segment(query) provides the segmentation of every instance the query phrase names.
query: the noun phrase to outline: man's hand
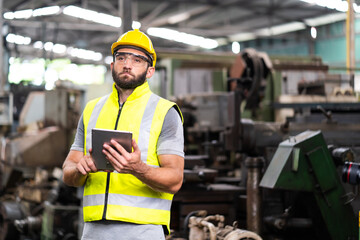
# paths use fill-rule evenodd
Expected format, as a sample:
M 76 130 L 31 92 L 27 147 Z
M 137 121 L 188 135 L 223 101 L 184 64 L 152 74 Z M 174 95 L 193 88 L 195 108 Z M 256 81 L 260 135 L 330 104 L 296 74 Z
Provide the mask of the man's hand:
M 88 154 L 82 157 L 78 163 L 77 163 L 76 167 L 79 172 L 84 175 L 86 175 L 91 172 L 97 172 L 97 169 L 95 164 L 91 156 L 91 150 L 93 149 L 90 149 L 90 154 Z
M 69 153 L 63 164 L 63 179 L 64 183 L 70 186 L 78 187 L 83 185 L 84 184 L 87 177 L 88 173 L 97 171 L 97 169 L 92 158 L 91 159 L 91 154 L 85 155 L 85 157 L 82 151 L 75 151 L 73 150 L 69 152 Z M 90 154 L 92 150 L 90 148 Z
M 133 138 L 132 142 L 132 146 L 134 150 L 132 153 L 127 152 L 117 141 L 111 140 L 112 147 L 108 144 L 105 143 L 103 146 L 104 147 L 103 152 L 106 156 L 117 172 L 122 173 L 128 173 L 132 174 L 137 173 L 143 173 L 146 169 L 147 166 L 141 160 L 141 153 L 139 148 L 135 140 Z
M 132 147 L 134 151 L 132 153 L 128 153 L 120 144 L 113 140 L 111 142 L 112 147 L 108 144 L 104 144 L 103 152 L 118 173 L 128 173 L 133 175 L 155 191 L 164 192 L 175 194 L 180 189 L 183 180 L 184 158 L 177 155 L 158 155 L 160 167 L 159 168 L 151 167 L 141 160 L 141 152 L 134 138 L 132 141 Z

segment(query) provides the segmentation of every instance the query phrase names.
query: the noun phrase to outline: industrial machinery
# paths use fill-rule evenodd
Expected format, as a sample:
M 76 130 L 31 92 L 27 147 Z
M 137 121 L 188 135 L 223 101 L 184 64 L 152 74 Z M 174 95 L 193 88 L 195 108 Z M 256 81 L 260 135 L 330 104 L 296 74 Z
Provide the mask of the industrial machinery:
M 356 216 L 359 209 L 356 191 L 350 186 L 341 182 L 339 169 L 349 159 L 356 162 L 360 152 L 360 105 L 355 96 L 333 94 L 333 90 L 342 87 L 350 88 L 353 84 L 352 76 L 328 74 L 328 67 L 317 57 L 292 59 L 272 58 L 253 49 L 245 49 L 236 59 L 230 71 L 227 91 L 189 94 L 179 97 L 178 102 L 184 114 L 185 145 L 185 180 L 182 188 L 174 199 L 174 223 L 183 221 L 190 212 L 196 210 L 206 210 L 213 215 L 224 215 L 228 225 L 237 220 L 239 228 L 254 232 L 264 239 L 358 239 Z M 291 156 L 287 157 L 281 153 L 284 143 L 294 139 L 293 150 L 286 150 Z M 266 184 L 271 178 L 281 181 L 286 187 L 279 184 Z M 340 231 L 338 221 L 344 218 L 348 219 L 340 223 L 347 225 Z M 178 226 L 186 232 L 187 226 Z M 314 174 L 302 173 L 313 170 Z
M 59 87 L 55 90 L 30 92 L 20 114 L 17 116 L 18 121 L 11 124 L 18 129 L 14 132 L 7 130 L 2 133 L 0 147 L 1 151 L 0 174 L 1 178 L 0 185 L 0 240 L 31 239 L 77 239 L 80 200 L 77 198 L 75 188 L 69 188 L 62 183 L 62 172 L 61 167 L 72 141 L 81 111 L 83 94 L 83 90 Z M 6 124 L 4 129 L 9 129 Z

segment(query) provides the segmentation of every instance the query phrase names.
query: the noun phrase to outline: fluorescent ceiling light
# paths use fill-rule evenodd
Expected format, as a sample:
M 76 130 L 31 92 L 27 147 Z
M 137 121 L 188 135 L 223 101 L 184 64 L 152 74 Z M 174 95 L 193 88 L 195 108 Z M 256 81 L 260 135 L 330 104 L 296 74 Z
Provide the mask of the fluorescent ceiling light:
M 110 65 L 113 61 L 113 57 L 111 56 L 106 56 L 104 59 L 104 61 L 105 63 Z
M 6 41 L 12 43 L 14 43 L 20 45 L 28 45 L 31 43 L 31 39 L 30 37 L 26 37 L 19 35 L 17 35 L 10 33 L 6 36 Z
M 95 11 L 82 8 L 75 6 L 72 5 L 68 6 L 63 9 L 63 13 L 70 16 L 83 19 L 94 22 L 100 23 L 105 25 L 112 26 L 118 28 L 121 26 L 122 22 L 121 18 L 119 17 L 103 13 L 100 13 Z M 141 23 L 137 21 L 133 21 L 132 24 L 132 28 L 134 29 L 138 29 L 141 27 Z
M 232 51 L 235 55 L 236 54 L 240 53 L 240 44 L 237 42 L 233 42 L 232 45 Z
M 58 54 L 63 54 L 67 53 L 73 57 L 90 60 L 99 61 L 103 58 L 101 53 L 89 50 L 70 47 L 65 46 L 67 45 L 59 44 L 55 44 L 51 42 L 46 42 L 45 45 L 42 41 L 38 41 L 33 44 L 33 47 L 39 49 L 43 49 L 50 52 L 51 51 Z
M 54 15 L 59 13 L 60 11 L 60 7 L 58 6 L 49 6 L 51 7 L 46 7 L 33 10 L 32 16 L 34 17 L 41 16 Z
M 34 48 L 41 49 L 43 48 L 43 43 L 40 41 L 36 41 L 33 45 Z
M 305 29 L 306 28 L 305 24 L 298 22 L 294 22 L 285 24 L 275 26 L 268 28 L 258 29 L 260 30 L 256 31 L 257 35 L 262 36 L 266 36 L 279 35 L 285 33 L 301 30 Z
M 33 12 L 33 10 L 31 9 L 25 9 L 27 10 L 22 10 L 14 12 L 7 12 L 3 14 L 4 18 L 7 19 L 27 19 L 31 17 Z
M 84 19 L 86 20 L 95 22 L 116 27 L 120 27 L 121 25 L 121 19 L 120 17 L 116 17 L 108 14 L 101 13 L 71 5 L 64 8 L 63 11 L 64 14 L 78 18 Z
M 65 45 L 61 44 L 55 44 L 52 49 L 53 52 L 55 53 L 62 54 L 66 52 L 67 48 Z
M 353 6 L 354 10 L 356 13 L 360 13 L 360 5 L 356 5 L 354 2 Z
M 137 21 L 133 21 L 132 24 L 132 28 L 135 29 L 140 29 L 141 25 L 141 23 Z
M 102 59 L 102 54 L 100 53 L 89 50 L 76 48 L 69 47 L 67 50 L 67 53 L 74 57 L 90 60 L 98 61 Z
M 252 40 L 256 38 L 256 35 L 253 33 L 243 32 L 245 33 L 240 33 L 229 36 L 229 40 L 232 41 L 247 41 Z
M 190 18 L 190 14 L 188 12 L 184 12 L 184 13 L 177 14 L 168 18 L 168 22 L 171 24 L 175 24 L 182 21 L 186 20 Z
M 45 50 L 47 51 L 51 51 L 53 48 L 54 44 L 51 42 L 47 42 L 43 45 Z
M 7 12 L 3 14 L 3 17 L 6 19 L 12 20 L 13 19 L 27 19 L 31 17 L 36 17 L 40 16 L 53 15 L 58 14 L 60 11 L 60 7 L 58 6 L 51 6 L 49 7 L 39 8 L 34 10 L 30 9 L 23 10 L 12 12 Z
M 346 18 L 346 13 L 334 13 L 336 14 L 331 14 L 315 18 L 307 19 L 304 20 L 305 23 L 310 26 L 318 26 L 332 23 L 345 20 Z
M 311 37 L 314 39 L 318 38 L 317 37 L 317 29 L 315 27 L 311 27 L 310 34 L 311 32 Z
M 179 32 L 175 30 L 164 28 L 149 28 L 147 31 L 148 34 L 153 36 L 162 38 L 183 43 L 194 46 L 198 46 L 207 49 L 211 49 L 215 48 L 219 45 L 217 41 L 212 39 L 206 38 L 199 36 L 182 32 Z
M 22 10 L 14 12 L 14 18 L 19 19 L 24 18 L 26 19 L 31 17 L 32 15 L 32 11 L 33 13 L 32 9 L 28 9 L 26 10 Z
M 312 5 L 317 5 L 323 7 L 329 8 L 330 9 L 334 9 L 341 12 L 347 12 L 348 10 L 348 3 L 347 1 L 339 0 L 302 0 L 300 1 L 306 2 Z M 353 7 L 355 12 L 360 13 L 360 11 L 359 6 L 355 3 L 353 3 Z

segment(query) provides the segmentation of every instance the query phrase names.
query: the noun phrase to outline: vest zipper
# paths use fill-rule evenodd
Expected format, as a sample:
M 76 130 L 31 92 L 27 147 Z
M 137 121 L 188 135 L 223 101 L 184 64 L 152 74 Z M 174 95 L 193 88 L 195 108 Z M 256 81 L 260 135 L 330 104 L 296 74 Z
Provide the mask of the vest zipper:
M 106 184 L 105 199 L 104 210 L 102 219 L 105 220 L 106 220 L 107 205 L 108 201 L 109 188 L 110 178 L 110 172 L 107 173 Z M 123 105 L 126 103 L 120 104 L 119 102 L 119 109 L 115 125 L 115 129 L 114 130 L 118 129 L 117 128 L 118 123 Z
M 122 109 L 125 103 L 125 102 L 122 104 L 119 103 L 119 109 L 116 121 L 114 130 L 118 129 L 117 128 L 118 123 Z

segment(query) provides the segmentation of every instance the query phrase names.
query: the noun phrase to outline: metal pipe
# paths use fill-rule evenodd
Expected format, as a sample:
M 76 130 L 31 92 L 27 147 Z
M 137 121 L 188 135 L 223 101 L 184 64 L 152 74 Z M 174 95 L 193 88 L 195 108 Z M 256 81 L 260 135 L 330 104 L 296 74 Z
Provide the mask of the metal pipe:
M 247 176 L 247 199 L 246 203 L 247 207 L 247 229 L 256 233 L 260 235 L 261 231 L 262 207 L 261 193 L 259 185 L 261 178 L 261 170 L 264 164 L 263 158 L 257 157 L 248 157 L 245 161 L 245 165 L 248 169 Z

